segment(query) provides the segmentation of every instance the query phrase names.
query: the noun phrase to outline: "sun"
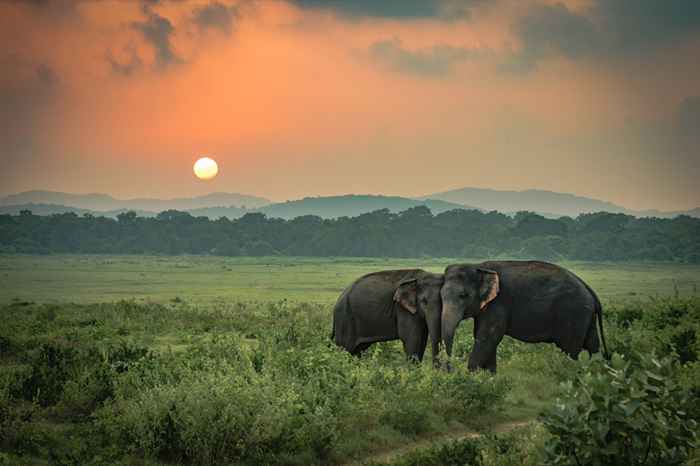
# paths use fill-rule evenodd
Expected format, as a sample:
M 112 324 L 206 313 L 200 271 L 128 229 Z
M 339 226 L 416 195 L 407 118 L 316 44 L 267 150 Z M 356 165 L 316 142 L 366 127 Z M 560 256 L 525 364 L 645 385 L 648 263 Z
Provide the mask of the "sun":
M 205 180 L 209 180 L 214 178 L 218 173 L 218 165 L 216 161 L 211 158 L 207 157 L 202 157 L 197 160 L 194 165 L 193 168 L 195 175 L 200 179 Z

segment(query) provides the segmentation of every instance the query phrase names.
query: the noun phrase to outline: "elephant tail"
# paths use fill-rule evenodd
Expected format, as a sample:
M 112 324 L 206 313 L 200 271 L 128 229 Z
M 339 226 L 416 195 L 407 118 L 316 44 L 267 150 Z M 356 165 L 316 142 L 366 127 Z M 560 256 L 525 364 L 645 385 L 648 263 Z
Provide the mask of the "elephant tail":
M 603 325 L 603 321 L 602 306 L 599 299 L 597 295 L 590 287 L 590 286 L 581 280 L 581 281 L 594 298 L 595 304 L 595 312 L 600 333 L 601 342 L 603 347 L 603 355 L 606 360 L 611 360 L 611 355 L 607 346 L 604 334 Z

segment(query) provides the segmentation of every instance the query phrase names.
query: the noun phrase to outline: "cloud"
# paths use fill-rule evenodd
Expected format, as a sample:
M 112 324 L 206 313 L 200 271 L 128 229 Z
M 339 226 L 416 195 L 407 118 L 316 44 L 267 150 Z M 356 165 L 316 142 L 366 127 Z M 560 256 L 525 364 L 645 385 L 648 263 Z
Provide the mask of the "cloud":
M 530 11 L 513 26 L 514 32 L 522 42 L 522 49 L 502 65 L 504 70 L 515 72 L 526 72 L 535 69 L 537 62 L 551 55 L 560 54 L 572 59 L 589 55 L 594 52 L 597 46 L 598 38 L 596 28 L 590 18 L 574 13 L 561 3 L 556 5 L 539 5 Z
M 469 18 L 471 8 L 474 4 L 483 3 L 483 0 L 295 0 L 295 3 L 305 8 L 331 9 L 341 14 L 354 17 L 371 17 L 401 19 L 411 19 L 432 18 L 448 20 Z
M 202 31 L 211 28 L 216 28 L 228 35 L 231 32 L 233 20 L 238 14 L 236 6 L 227 6 L 216 1 L 214 1 L 205 6 L 198 7 L 193 10 L 193 21 Z
M 512 25 L 512 30 L 522 43 L 520 50 L 512 55 L 503 65 L 504 70 L 515 72 L 526 72 L 535 68 L 540 61 L 552 56 L 563 56 L 572 60 L 589 57 L 612 60 L 648 54 L 658 47 L 700 32 L 700 2 L 695 0 L 594 0 L 592 5 L 584 11 L 573 11 L 562 3 L 551 5 L 537 4 Z
M 372 60 L 390 70 L 430 77 L 446 76 L 450 74 L 455 64 L 468 60 L 477 59 L 484 56 L 486 52 L 480 49 L 470 49 L 441 44 L 430 48 L 413 51 L 406 49 L 398 38 L 373 43 L 368 50 Z
M 132 27 L 141 33 L 146 41 L 150 43 L 155 49 L 155 53 L 156 67 L 163 68 L 173 64 L 178 64 L 184 62 L 174 52 L 170 40 L 175 31 L 175 29 L 167 18 L 161 16 L 152 10 L 149 6 L 145 5 L 143 9 L 146 16 L 146 21 L 132 22 Z
M 608 43 L 610 53 L 620 54 L 644 52 L 646 48 L 674 41 L 692 33 L 700 33 L 700 3 L 696 0 L 666 0 L 662 1 L 654 0 L 597 0 L 593 12 L 595 16 L 599 17 L 602 24 L 601 28 L 605 33 Z

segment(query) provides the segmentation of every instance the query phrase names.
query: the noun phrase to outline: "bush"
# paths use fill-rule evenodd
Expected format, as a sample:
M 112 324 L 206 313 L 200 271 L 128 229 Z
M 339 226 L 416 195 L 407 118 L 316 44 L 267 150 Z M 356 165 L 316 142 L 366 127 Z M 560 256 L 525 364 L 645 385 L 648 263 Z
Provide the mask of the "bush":
M 609 363 L 597 356 L 583 363 L 580 373 L 574 381 L 566 384 L 563 396 L 540 417 L 551 437 L 545 444 L 546 463 L 552 465 L 601 465 L 614 464 L 637 465 L 650 464 L 681 465 L 687 460 L 697 441 L 697 424 L 687 412 L 692 402 L 687 389 L 678 383 L 679 365 L 669 357 L 658 359 L 653 355 L 649 356 L 634 353 L 628 359 L 616 353 Z
M 479 444 L 478 440 L 467 438 L 446 443 L 442 445 L 416 451 L 408 454 L 390 463 L 389 466 L 478 466 L 482 464 L 480 454 Z
M 520 427 L 509 432 L 487 435 L 483 436 L 480 440 L 481 466 L 539 466 L 541 462 L 541 452 L 544 440 L 544 429 L 539 425 L 531 425 Z
M 445 405 L 441 407 L 446 417 L 463 421 L 482 413 L 491 413 L 500 409 L 511 387 L 511 381 L 503 375 L 497 376 L 481 371 L 475 374 L 468 372 L 466 368 L 461 367 L 450 373 L 434 373 L 433 378 L 435 396 L 445 400 Z
M 30 376 L 24 380 L 22 391 L 24 399 L 31 401 L 35 399 L 43 406 L 55 405 L 60 399 L 63 392 L 63 387 L 69 376 L 69 371 L 75 363 L 77 352 L 75 348 L 61 341 L 51 341 L 43 343 L 31 360 L 32 371 Z

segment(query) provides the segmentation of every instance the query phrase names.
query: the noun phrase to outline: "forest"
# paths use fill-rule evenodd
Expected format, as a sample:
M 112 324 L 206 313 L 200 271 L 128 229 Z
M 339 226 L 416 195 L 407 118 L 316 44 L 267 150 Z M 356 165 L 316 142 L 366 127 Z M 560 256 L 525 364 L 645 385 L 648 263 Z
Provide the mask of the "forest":
M 385 209 L 357 216 L 328 219 L 312 216 L 304 216 L 289 220 L 268 217 L 260 213 L 249 213 L 234 221 L 224 217 L 214 220 L 174 210 L 163 211 L 154 218 L 140 217 L 133 212 L 122 213 L 115 219 L 70 213 L 40 216 L 26 210 L 17 215 L 0 215 L 0 253 L 29 253 L 33 254 L 74 253 L 251 256 L 446 257 L 490 257 L 535 258 L 552 260 L 619 261 L 669 261 L 685 263 L 700 263 L 700 219 L 682 215 L 673 219 L 643 218 L 603 212 L 551 219 L 527 211 L 510 216 L 494 211 L 486 213 L 476 210 L 453 210 L 434 215 L 426 206 L 419 206 L 394 214 Z

